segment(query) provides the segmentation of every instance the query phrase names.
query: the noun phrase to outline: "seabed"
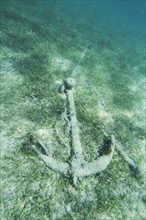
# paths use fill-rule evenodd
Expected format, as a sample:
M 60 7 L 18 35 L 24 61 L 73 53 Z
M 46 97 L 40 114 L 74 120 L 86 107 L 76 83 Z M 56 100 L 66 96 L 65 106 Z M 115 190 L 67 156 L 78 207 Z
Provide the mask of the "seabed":
M 74 19 L 74 9 L 78 15 L 78 9 L 69 8 L 68 4 L 58 1 L 41 2 L 1 1 L 1 51 L 0 55 L 1 61 L 1 70 L 0 74 L 1 82 L 1 107 L 0 111 L 1 121 L 1 163 L 0 167 L 1 171 L 1 220 L 34 220 L 133 220 L 145 220 L 145 205 L 146 199 L 144 191 L 145 143 L 145 65 L 144 46 L 138 35 L 133 36 L 127 29 L 127 35 L 123 35 L 123 29 L 109 22 L 99 14 L 97 23 L 91 23 L 84 13 L 80 13 L 80 18 Z M 96 175 L 80 178 L 75 186 L 71 182 L 70 177 L 61 175 L 48 168 L 38 156 L 32 146 L 31 135 L 40 130 L 42 141 L 50 150 L 53 158 L 60 161 L 68 162 L 71 150 L 67 147 L 69 142 L 67 134 L 67 121 L 62 120 L 66 104 L 56 90 L 55 81 L 63 81 L 70 76 L 74 69 L 76 84 L 74 98 L 84 159 L 89 163 L 98 158 L 104 142 L 104 132 L 115 137 L 117 146 L 121 146 L 128 157 L 132 159 L 140 171 L 140 175 L 129 167 L 129 163 L 116 149 L 111 162 L 105 170 Z

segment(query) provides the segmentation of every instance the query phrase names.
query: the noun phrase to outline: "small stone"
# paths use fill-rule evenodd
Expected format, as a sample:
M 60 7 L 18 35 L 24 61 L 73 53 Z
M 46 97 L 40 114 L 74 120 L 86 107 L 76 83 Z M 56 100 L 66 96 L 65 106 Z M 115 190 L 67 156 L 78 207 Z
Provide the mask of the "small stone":
M 66 210 L 69 214 L 71 211 L 71 204 L 69 203 L 66 207 Z

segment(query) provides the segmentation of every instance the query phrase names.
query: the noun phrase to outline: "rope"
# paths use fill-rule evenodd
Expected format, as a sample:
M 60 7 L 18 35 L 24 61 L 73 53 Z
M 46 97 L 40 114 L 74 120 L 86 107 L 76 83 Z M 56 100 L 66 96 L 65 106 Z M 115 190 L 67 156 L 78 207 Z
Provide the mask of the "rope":
M 85 49 L 81 55 L 79 60 L 77 64 L 76 64 L 71 72 L 70 77 L 74 78 L 76 76 L 77 72 L 78 71 L 76 71 L 84 57 L 85 57 L 86 53 L 89 48 L 89 45 L 87 45 Z

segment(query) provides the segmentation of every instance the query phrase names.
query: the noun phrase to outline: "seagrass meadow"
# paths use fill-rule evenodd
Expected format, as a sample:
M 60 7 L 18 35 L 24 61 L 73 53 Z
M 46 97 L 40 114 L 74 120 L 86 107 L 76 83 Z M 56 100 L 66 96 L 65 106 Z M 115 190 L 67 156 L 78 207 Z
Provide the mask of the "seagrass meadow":
M 144 220 L 146 216 L 145 209 L 146 198 L 144 190 L 145 184 L 144 178 L 145 160 L 145 65 L 145 58 L 144 28 L 134 21 L 130 26 L 124 21 L 119 24 L 117 19 L 108 14 L 108 0 L 101 6 L 99 1 L 93 1 L 89 8 L 89 1 L 33 1 L 27 0 L 23 1 L 1 0 L 1 29 L 0 33 L 1 45 L 0 57 L 1 61 L 0 82 L 1 96 L 0 123 L 1 129 L 0 140 L 1 144 L 0 157 L 0 169 L 1 173 L 0 184 L 0 195 L 1 199 L 0 210 L 0 220 Z M 126 156 L 122 155 L 116 148 L 111 163 L 104 171 L 87 177 L 79 178 L 74 186 L 70 176 L 65 176 L 48 168 L 38 155 L 34 149 L 31 137 L 35 132 L 44 135 L 42 140 L 50 149 L 53 158 L 63 162 L 69 161 L 70 151 L 68 144 L 67 122 L 63 119 L 66 103 L 59 94 L 55 86 L 55 81 L 63 81 L 72 74 L 75 70 L 76 87 L 74 93 L 74 98 L 82 148 L 84 157 L 87 162 L 91 162 L 97 158 L 104 143 L 104 133 L 115 136 L 116 146 L 121 146 Z M 133 163 L 137 165 L 138 171 L 129 165 L 127 157 L 132 159 Z

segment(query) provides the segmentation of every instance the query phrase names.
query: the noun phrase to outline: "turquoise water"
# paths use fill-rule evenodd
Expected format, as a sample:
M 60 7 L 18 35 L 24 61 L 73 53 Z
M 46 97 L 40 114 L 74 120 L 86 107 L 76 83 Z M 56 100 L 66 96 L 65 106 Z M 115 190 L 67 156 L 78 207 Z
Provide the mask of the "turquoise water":
M 1 49 L 0 53 L 1 63 L 0 71 L 1 83 L 0 89 L 1 93 L 1 135 L 1 199 L 1 220 L 12 219 L 30 220 L 36 219 L 49 220 L 145 220 L 145 205 L 146 201 L 144 188 L 145 156 L 145 90 L 146 86 L 145 73 L 146 64 L 145 49 L 145 1 L 109 1 L 73 1 L 62 0 L 43 1 L 27 0 L 23 1 L 1 0 L 1 30 L 0 35 Z M 59 161 L 65 162 L 71 165 L 70 142 L 71 135 L 65 111 L 68 104 L 65 99 L 65 94 L 58 94 L 55 84 L 62 85 L 66 78 L 73 76 L 77 83 L 74 92 L 74 98 L 83 158 L 88 163 L 97 159 L 102 152 L 102 147 L 106 149 L 108 141 L 106 134 L 115 136 L 116 146 L 112 159 L 108 167 L 100 173 L 82 178 L 77 178 L 75 187 L 72 175 L 64 176 L 49 169 L 38 156 L 31 145 L 34 137 L 46 146 L 52 157 Z M 63 86 L 59 89 L 64 93 Z

